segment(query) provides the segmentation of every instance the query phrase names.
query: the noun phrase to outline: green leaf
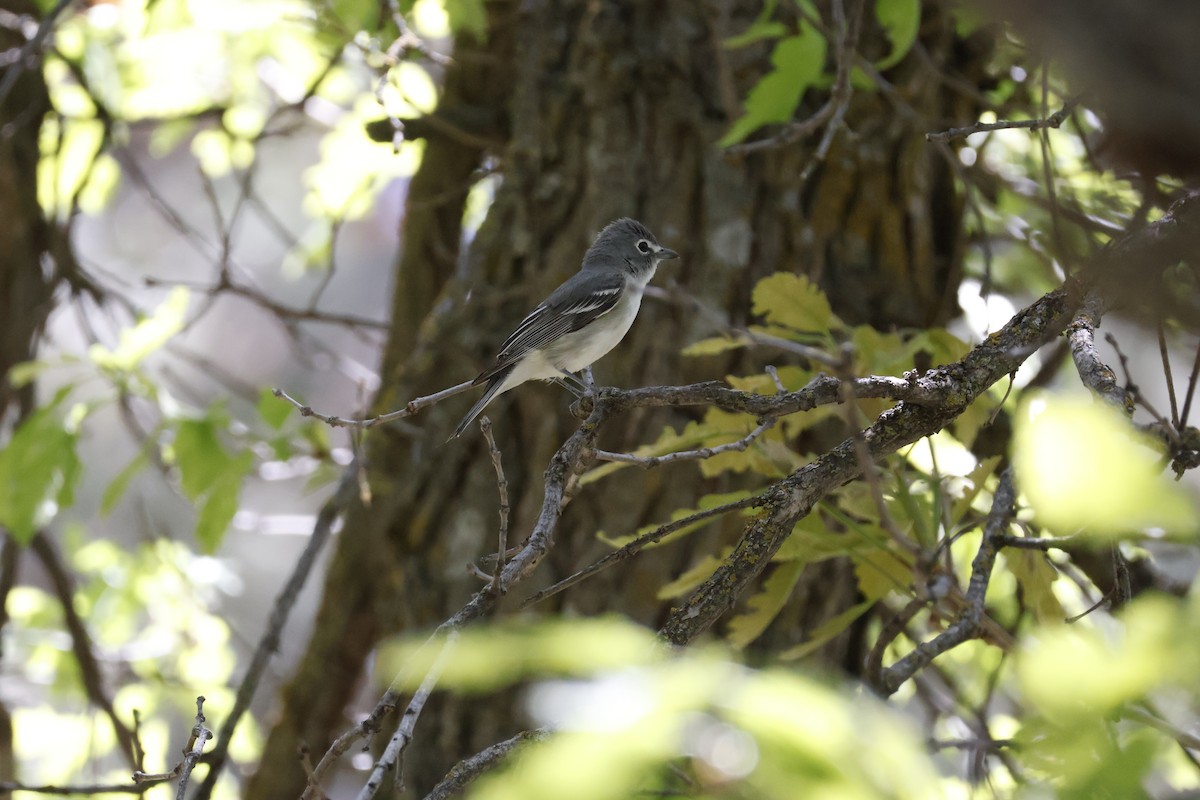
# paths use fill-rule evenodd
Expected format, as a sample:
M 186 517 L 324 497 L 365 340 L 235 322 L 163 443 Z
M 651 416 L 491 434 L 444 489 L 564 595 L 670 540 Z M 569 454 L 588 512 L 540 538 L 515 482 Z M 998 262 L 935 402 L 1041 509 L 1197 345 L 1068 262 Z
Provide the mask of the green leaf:
M 174 442 L 175 461 L 180 472 L 182 489 L 189 499 L 195 501 L 215 484 L 229 468 L 232 460 L 219 441 L 216 420 L 211 417 L 180 421 Z
M 61 388 L 51 401 L 28 416 L 15 432 L 8 444 L 0 453 L 0 524 L 9 529 L 20 544 L 27 544 L 41 527 L 60 509 L 73 503 L 74 491 L 82 466 L 76 454 L 77 434 L 61 420 L 58 411 L 73 387 L 69 386 Z
M 746 347 L 746 342 L 738 338 L 726 336 L 718 336 L 700 340 L 681 350 L 682 355 L 690 357 L 696 357 L 716 355 L 731 350 Z
M 678 509 L 672 512 L 670 521 L 675 521 L 697 513 L 746 498 L 753 494 L 749 489 L 726 493 L 715 493 L 701 497 L 696 508 Z M 615 548 L 621 547 L 658 528 L 661 524 L 651 524 L 639 528 L 635 534 L 618 537 L 610 537 L 601 532 L 596 537 Z M 684 526 L 655 543 L 647 545 L 647 549 L 671 542 L 719 519 L 721 517 L 711 517 Z
M 247 450 L 230 460 L 229 464 L 213 484 L 200 509 L 197 520 L 195 536 L 203 551 L 210 554 L 217 550 L 238 508 L 243 479 L 253 465 L 254 457 L 252 452 Z
M 807 564 L 799 559 L 777 565 L 768 578 L 763 582 L 761 590 L 749 598 L 747 604 L 750 610 L 746 613 L 735 616 L 729 622 L 726 638 L 736 648 L 744 648 L 757 639 L 778 615 L 785 605 Z
M 415 689 L 434 665 L 440 661 L 441 671 L 438 685 L 468 692 L 489 691 L 534 677 L 591 675 L 603 671 L 662 662 L 667 654 L 651 631 L 612 615 L 585 619 L 531 620 L 527 618 L 497 621 L 464 629 L 455 641 L 437 637 L 431 641 L 424 633 L 385 644 L 380 650 L 376 674 L 399 689 Z
M 877 0 L 875 10 L 876 16 L 891 42 L 892 48 L 888 56 L 874 64 L 879 71 L 887 70 L 904 58 L 913 46 L 919 30 L 921 17 L 921 0 Z
M 753 310 L 755 314 L 765 317 L 768 322 L 785 327 L 794 331 L 823 333 L 835 328 L 843 327 L 843 323 L 834 315 L 827 299 L 821 290 L 806 277 L 789 273 L 776 273 L 757 282 L 752 294 Z
M 278 431 L 291 414 L 292 409 L 290 405 L 281 398 L 275 396 L 271 389 L 264 388 L 260 391 L 257 406 L 257 412 L 266 424 Z
M 797 35 L 784 38 L 777 43 L 771 57 L 774 69 L 762 78 L 750 92 L 745 103 L 745 112 L 718 143 L 719 147 L 727 147 L 740 141 L 763 125 L 786 122 L 792 118 L 806 90 L 818 81 L 823 72 L 826 52 L 826 41 L 820 34 L 805 24 Z
M 1113 538 L 1153 526 L 1175 533 L 1196 533 L 1198 516 L 1186 491 L 1162 474 L 1162 458 L 1157 441 L 1136 431 L 1120 412 L 1087 396 L 1066 396 L 1041 393 L 1025 403 L 1016 420 L 1013 449 L 1018 484 L 1034 510 L 1036 520 L 1061 535 L 1079 530 Z
M 103 495 L 101 503 L 101 513 L 105 515 L 109 514 L 119 501 L 126 491 L 131 480 L 149 465 L 149 459 L 144 451 L 138 453 L 109 484 Z
M 875 601 L 870 599 L 857 604 L 830 618 L 813 630 L 806 641 L 781 653 L 779 657 L 783 660 L 798 660 L 811 654 L 844 631 L 859 618 L 874 606 Z
M 1054 593 L 1052 585 L 1058 578 L 1057 571 L 1044 553 L 1010 548 L 1003 551 L 1002 555 L 1008 569 L 1016 578 L 1021 588 L 1025 605 L 1033 610 L 1035 619 L 1043 623 L 1062 623 L 1068 616 Z
M 893 591 L 901 591 L 913 582 L 913 567 L 890 549 L 880 547 L 856 553 L 853 559 L 860 592 L 868 599 L 873 601 L 883 598 Z
M 730 38 L 725 41 L 725 46 L 731 49 L 739 48 L 762 40 L 781 37 L 787 33 L 787 27 L 780 22 L 773 19 L 774 13 L 777 6 L 777 0 L 766 0 L 758 17 L 745 31 Z
M 465 32 L 471 34 L 480 42 L 485 41 L 488 33 L 488 22 L 486 9 L 483 0 L 444 0 L 446 10 L 451 28 L 455 32 Z
M 674 580 L 660 587 L 655 596 L 660 600 L 667 600 L 679 597 L 693 590 L 710 577 L 732 553 L 732 547 L 724 547 L 718 555 L 706 555 L 698 562 L 679 576 Z
M 741 425 L 729 430 L 693 421 L 686 424 L 682 431 L 677 432 L 671 428 L 665 428 L 655 442 L 637 448 L 632 454 L 640 457 L 652 457 L 679 451 L 694 449 L 701 446 L 733 440 L 746 434 Z M 589 484 L 617 471 L 634 465 L 627 462 L 608 462 L 592 469 L 582 475 L 579 482 L 581 486 Z
M 149 355 L 163 346 L 172 337 L 182 329 L 189 300 L 189 292 L 184 286 L 172 289 L 166 300 L 149 316 L 143 319 L 131 328 L 122 331 L 117 347 L 111 351 L 99 344 L 93 345 L 89 351 L 91 358 L 99 366 L 128 372 L 137 366 Z
M 18 363 L 12 366 L 5 377 L 10 387 L 18 389 L 30 384 L 38 378 L 50 365 L 44 361 L 32 360 Z

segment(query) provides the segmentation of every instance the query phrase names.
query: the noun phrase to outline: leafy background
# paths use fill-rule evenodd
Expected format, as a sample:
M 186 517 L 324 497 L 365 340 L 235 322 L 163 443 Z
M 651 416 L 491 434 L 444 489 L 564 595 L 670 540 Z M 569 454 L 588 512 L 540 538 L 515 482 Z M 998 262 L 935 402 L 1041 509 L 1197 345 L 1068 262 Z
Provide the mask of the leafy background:
M 128 782 L 124 730 L 135 729 L 147 772 L 169 771 L 192 726 L 199 693 L 210 723 L 228 714 L 271 603 L 363 435 L 302 416 L 270 390 L 278 386 L 323 412 L 366 413 L 384 338 L 404 196 L 427 146 L 421 137 L 371 136 L 382 120 L 418 119 L 435 109 L 454 42 L 494 35 L 480 0 L 401 2 L 154 2 L 41 7 L 54 31 L 39 66 L 52 104 L 40 130 L 36 200 L 70 255 L 58 269 L 76 276 L 58 295 L 34 357 L 7 372 L 12 387 L 36 386 L 36 407 L 9 417 L 0 454 L 0 517 L 7 555 L 28 547 L 42 565 L 6 582 L 3 674 L 20 781 L 107 787 Z M 1184 796 L 1200 784 L 1196 716 L 1200 651 L 1195 576 L 1196 497 L 1170 474 L 1195 432 L 1176 411 L 1173 437 L 1151 423 L 1193 387 L 1194 327 L 1185 314 L 1154 319 L 1132 314 L 1113 328 L 1132 366 L 1130 408 L 1111 408 L 1088 397 L 1058 346 L 1031 355 L 1010 383 L 991 386 L 947 428 L 880 462 L 872 479 L 846 484 L 799 521 L 757 586 L 709 642 L 677 653 L 625 619 L 497 619 L 437 640 L 403 637 L 382 647 L 359 704 L 368 711 L 384 687 L 413 693 L 430 674 L 446 692 L 521 696 L 533 741 L 470 788 L 480 797 L 732 796 L 927 797 L 984 795 L 1054 797 Z M 965 313 L 945 327 L 882 330 L 841 320 L 814 280 L 783 272 L 756 283 L 748 325 L 677 344 L 681 361 L 775 347 L 777 369 L 711 376 L 752 395 L 799 390 L 821 374 L 900 376 L 915 366 L 952 364 L 1112 240 L 1161 219 L 1188 179 L 1109 168 L 1094 152 L 1105 121 L 1054 62 L 1042 60 L 1011 27 L 1005 32 L 981 95 L 983 123 L 1072 109 L 1062 127 L 983 131 L 953 140 L 970 239 L 958 300 Z M 852 398 L 773 421 L 712 407 L 632 451 L 641 460 L 704 447 L 720 451 L 680 473 L 697 486 L 696 503 L 671 515 L 676 521 L 753 496 L 819 457 L 830 425 L 861 430 L 894 404 L 892 400 Z M 762 68 L 715 148 L 760 147 L 837 92 L 836 6 L 763 2 L 755 22 L 723 43 L 727 49 L 761 48 Z M 1010 425 L 1018 501 L 1002 535 L 1034 539 L 1068 537 L 1070 547 L 1003 548 L 986 591 L 986 623 L 884 702 L 860 680 L 812 661 L 821 646 L 861 624 L 881 663 L 893 664 L 959 620 L 1010 454 L 979 445 L 1000 417 Z M 319 585 L 305 587 L 253 711 L 238 724 L 216 795 L 237 797 L 260 754 L 269 710 L 312 625 Z M 858 583 L 855 603 L 783 650 L 758 646 L 808 567 L 848 558 Z M 877 0 L 862 12 L 887 45 L 844 68 L 854 93 L 885 92 L 880 77 L 915 55 L 924 7 L 915 0 Z M 701 555 L 653 593 L 668 605 L 683 603 L 730 555 L 726 545 Z M 475 236 L 502 182 L 482 169 L 465 205 L 465 240 Z M 346 755 L 331 795 L 361 785 L 379 753 Z M 595 464 L 578 478 L 580 491 L 603 492 L 617 473 L 640 468 L 627 460 Z M 1098 551 L 1113 564 L 1116 589 L 1105 590 L 1077 562 L 1076 547 Z M 1134 594 L 1120 576 L 1130 563 L 1154 565 L 1160 590 Z M 660 526 L 594 532 L 607 548 L 622 547 Z M 988 23 L 974 8 L 950 10 L 964 36 Z M 1171 354 L 1178 399 L 1166 387 L 1155 334 Z M 706 479 L 731 476 L 739 489 L 705 493 Z M 647 550 L 704 532 L 697 520 Z M 170 780 L 137 791 L 167 797 Z

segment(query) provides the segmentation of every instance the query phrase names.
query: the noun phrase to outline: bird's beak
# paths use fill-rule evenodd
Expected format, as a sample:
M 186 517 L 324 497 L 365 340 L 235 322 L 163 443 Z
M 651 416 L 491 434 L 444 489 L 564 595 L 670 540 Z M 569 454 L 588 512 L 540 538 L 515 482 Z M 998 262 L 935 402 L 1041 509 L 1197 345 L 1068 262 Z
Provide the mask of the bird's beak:
M 674 259 L 679 257 L 679 254 L 675 251 L 664 247 L 660 247 L 655 254 L 658 259 L 663 260 Z

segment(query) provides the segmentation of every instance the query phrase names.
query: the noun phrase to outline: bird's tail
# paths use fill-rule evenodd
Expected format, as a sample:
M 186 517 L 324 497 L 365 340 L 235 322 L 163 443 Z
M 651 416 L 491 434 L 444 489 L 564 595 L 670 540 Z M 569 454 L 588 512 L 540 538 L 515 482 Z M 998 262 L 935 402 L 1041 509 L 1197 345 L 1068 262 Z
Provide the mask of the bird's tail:
M 510 369 L 491 377 L 483 394 L 458 425 L 450 439 L 457 439 L 482 411 L 487 404 L 500 392 L 505 379 L 510 375 Z

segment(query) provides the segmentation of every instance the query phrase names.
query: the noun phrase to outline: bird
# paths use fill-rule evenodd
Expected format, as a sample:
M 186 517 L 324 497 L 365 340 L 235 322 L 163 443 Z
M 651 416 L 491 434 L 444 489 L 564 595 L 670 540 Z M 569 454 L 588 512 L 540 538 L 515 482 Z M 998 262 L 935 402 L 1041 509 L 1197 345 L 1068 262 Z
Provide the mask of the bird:
M 494 398 L 530 380 L 554 381 L 579 394 L 577 387 L 590 388 L 573 374 L 593 364 L 617 345 L 629 330 L 638 312 L 644 289 L 662 261 L 677 258 L 678 252 L 662 246 L 643 224 L 631 218 L 620 218 L 603 227 L 583 257 L 580 270 L 551 293 L 517 327 L 502 345 L 494 363 L 475 378 L 471 385 L 487 384 L 483 395 L 460 422 L 451 438 L 457 438 Z

